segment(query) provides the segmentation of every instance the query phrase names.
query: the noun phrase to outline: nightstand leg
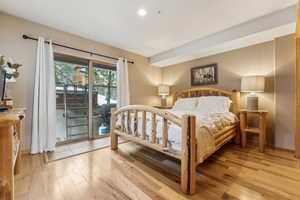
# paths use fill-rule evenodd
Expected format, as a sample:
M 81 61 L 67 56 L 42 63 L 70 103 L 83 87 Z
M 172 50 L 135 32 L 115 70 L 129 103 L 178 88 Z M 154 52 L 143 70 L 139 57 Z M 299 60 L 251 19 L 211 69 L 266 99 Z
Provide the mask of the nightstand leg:
M 247 124 L 246 126 L 247 122 L 247 114 L 245 113 L 241 113 L 240 116 L 240 126 L 241 130 L 242 142 L 242 147 L 245 148 L 247 143 L 247 132 L 245 131 Z
M 241 143 L 241 132 L 240 127 L 238 127 L 236 133 L 236 135 L 234 139 L 234 143 L 238 145 L 242 144 Z
M 260 117 L 260 123 L 259 121 L 260 127 L 259 143 L 260 147 L 260 152 L 264 152 L 264 149 L 266 137 L 266 116 L 265 114 L 261 114 Z
M 247 132 L 242 132 L 242 147 L 245 148 L 247 144 Z

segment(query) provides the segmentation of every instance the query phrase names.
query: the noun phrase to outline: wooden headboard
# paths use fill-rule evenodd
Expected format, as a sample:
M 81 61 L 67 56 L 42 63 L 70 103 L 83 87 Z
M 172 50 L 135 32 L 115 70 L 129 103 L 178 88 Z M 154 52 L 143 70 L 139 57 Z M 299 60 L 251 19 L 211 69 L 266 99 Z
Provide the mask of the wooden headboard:
M 192 88 L 190 89 L 185 90 L 181 91 L 178 91 L 173 94 L 173 101 L 172 105 L 174 105 L 177 99 L 182 98 L 189 98 L 205 96 L 224 96 L 229 97 L 232 101 L 230 111 L 236 114 L 240 113 L 239 112 L 240 106 L 240 92 L 233 90 L 235 91 L 230 91 L 214 88 Z

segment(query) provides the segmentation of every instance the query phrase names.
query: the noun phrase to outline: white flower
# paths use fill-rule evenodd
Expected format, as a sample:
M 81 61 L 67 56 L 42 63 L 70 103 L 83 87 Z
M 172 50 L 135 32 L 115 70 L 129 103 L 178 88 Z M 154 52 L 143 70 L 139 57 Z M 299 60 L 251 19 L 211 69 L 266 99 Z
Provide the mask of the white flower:
M 8 67 L 5 67 L 7 73 L 11 74 L 15 72 L 15 69 L 12 69 L 7 66 Z

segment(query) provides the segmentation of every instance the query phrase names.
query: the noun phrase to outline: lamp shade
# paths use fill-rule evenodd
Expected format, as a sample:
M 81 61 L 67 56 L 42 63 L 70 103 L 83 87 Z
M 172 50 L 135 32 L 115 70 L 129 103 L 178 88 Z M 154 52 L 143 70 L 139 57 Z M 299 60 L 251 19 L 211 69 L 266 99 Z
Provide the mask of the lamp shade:
M 241 91 L 244 92 L 264 92 L 265 86 L 265 77 L 263 76 L 244 76 L 246 77 L 242 77 L 241 86 Z
M 166 85 L 159 85 L 158 88 L 158 95 L 162 96 L 166 96 L 169 95 L 170 91 L 170 86 Z

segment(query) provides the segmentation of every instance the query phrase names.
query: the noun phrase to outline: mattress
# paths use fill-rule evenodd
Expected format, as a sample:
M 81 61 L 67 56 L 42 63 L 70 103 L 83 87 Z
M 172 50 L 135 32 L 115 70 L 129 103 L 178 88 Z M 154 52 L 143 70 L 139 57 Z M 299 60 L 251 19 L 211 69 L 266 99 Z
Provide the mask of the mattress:
M 193 115 L 196 117 L 196 128 L 197 150 L 197 159 L 201 162 L 204 160 L 206 155 L 210 154 L 216 151 L 214 139 L 214 134 L 218 133 L 221 130 L 236 123 L 238 119 L 236 115 L 230 112 L 222 113 L 204 113 L 200 111 L 194 110 L 187 111 L 179 110 L 172 110 L 163 110 L 169 112 L 179 117 L 181 117 L 186 114 Z M 181 151 L 181 127 L 169 121 L 168 126 L 168 151 L 176 153 Z M 151 113 L 147 112 L 146 117 L 146 140 L 150 141 L 151 137 L 152 126 L 151 119 Z M 161 117 L 157 116 L 156 118 L 157 122 L 157 143 L 160 144 L 162 143 L 162 125 L 163 121 Z M 142 130 L 142 114 L 143 113 L 139 112 L 138 117 L 138 135 L 141 136 Z M 116 128 L 121 128 L 121 120 L 122 119 L 118 118 L 116 124 Z M 134 125 L 134 121 L 135 120 L 131 120 L 131 133 L 133 136 Z M 125 115 L 125 124 L 127 124 L 127 118 Z M 134 117 L 132 114 L 131 119 Z

